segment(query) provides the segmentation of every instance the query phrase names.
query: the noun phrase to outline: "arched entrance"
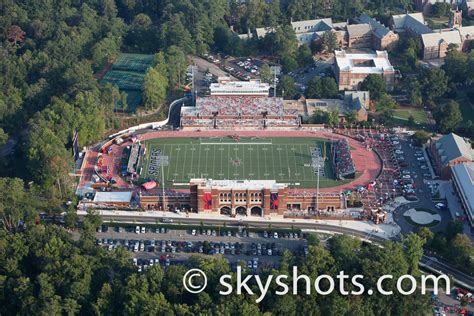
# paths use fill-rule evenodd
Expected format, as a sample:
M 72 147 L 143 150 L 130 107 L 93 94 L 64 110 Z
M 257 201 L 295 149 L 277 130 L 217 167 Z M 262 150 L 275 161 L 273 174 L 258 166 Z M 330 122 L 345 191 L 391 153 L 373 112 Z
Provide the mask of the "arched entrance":
M 241 206 L 240 206 L 236 208 L 236 214 L 239 215 L 245 216 L 247 215 L 247 211 L 245 207 Z
M 253 206 L 251 209 L 251 216 L 257 216 L 262 217 L 263 215 L 263 211 L 261 207 L 257 206 Z
M 231 208 L 227 206 L 225 206 L 220 209 L 220 214 L 222 215 L 226 215 L 230 216 L 231 214 Z

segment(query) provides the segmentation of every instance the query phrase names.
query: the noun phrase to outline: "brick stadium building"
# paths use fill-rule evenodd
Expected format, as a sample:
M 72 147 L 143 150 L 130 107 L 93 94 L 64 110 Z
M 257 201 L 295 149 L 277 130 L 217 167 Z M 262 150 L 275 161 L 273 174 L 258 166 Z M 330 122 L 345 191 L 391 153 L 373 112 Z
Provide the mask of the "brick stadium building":
M 337 193 L 320 193 L 318 199 L 315 193 L 290 193 L 287 185 L 278 183 L 273 180 L 262 180 L 256 181 L 192 179 L 190 183 L 190 190 L 189 194 L 165 196 L 165 204 L 167 209 L 175 209 L 205 212 L 227 215 L 265 216 L 276 215 L 282 215 L 289 210 L 302 210 L 306 211 L 323 210 L 333 211 L 346 208 L 346 200 L 343 194 Z M 141 207 L 146 210 L 162 209 L 163 202 L 162 195 L 157 192 L 153 194 L 142 193 L 140 200 Z

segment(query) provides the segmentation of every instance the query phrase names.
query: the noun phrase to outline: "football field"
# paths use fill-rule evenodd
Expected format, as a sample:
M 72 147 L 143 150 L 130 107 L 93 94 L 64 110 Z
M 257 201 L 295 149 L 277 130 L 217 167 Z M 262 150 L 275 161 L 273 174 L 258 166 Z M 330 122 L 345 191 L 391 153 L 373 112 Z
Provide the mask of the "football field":
M 145 180 L 157 180 L 160 184 L 163 172 L 166 186 L 184 184 L 188 183 L 191 178 L 208 178 L 216 180 L 275 180 L 280 183 L 288 183 L 291 187 L 316 188 L 317 176 L 318 171 L 320 176 L 320 187 L 328 187 L 340 185 L 344 181 L 336 181 L 329 161 L 330 141 L 316 138 L 245 138 L 235 139 L 228 137 L 221 137 L 217 138 L 159 138 L 145 141 L 146 153 L 142 159 L 140 165 L 143 169 L 140 177 Z

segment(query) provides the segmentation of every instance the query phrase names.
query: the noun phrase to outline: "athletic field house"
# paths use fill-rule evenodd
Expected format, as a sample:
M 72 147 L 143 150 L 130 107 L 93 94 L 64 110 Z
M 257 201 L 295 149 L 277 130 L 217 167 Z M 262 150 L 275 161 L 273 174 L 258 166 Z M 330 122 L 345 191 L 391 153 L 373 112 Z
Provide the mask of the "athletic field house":
M 362 206 L 361 192 L 371 191 L 382 166 L 378 155 L 362 141 L 336 133 L 321 126 L 301 124 L 301 119 L 295 111 L 284 107 L 281 97 L 269 97 L 269 85 L 258 82 L 234 82 L 221 78 L 219 82 L 210 86 L 211 94 L 206 97 L 198 97 L 192 106 L 181 106 L 180 128 L 173 130 L 157 129 L 157 123 L 146 124 L 113 135 L 106 141 L 87 151 L 81 169 L 81 179 L 77 191 L 79 196 L 86 198 L 81 201 L 80 207 L 94 207 L 116 209 L 200 212 L 229 216 L 252 216 L 267 217 L 276 216 L 317 218 L 321 217 L 338 219 L 347 218 L 354 219 L 367 218 L 368 214 L 347 207 Z

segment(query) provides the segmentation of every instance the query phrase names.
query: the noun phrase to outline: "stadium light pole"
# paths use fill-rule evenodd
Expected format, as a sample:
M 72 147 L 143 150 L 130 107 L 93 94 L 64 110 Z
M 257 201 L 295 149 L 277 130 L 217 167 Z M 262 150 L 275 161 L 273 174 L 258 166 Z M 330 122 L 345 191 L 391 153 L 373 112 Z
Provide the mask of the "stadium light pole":
M 162 180 L 162 190 L 163 198 L 162 196 L 163 202 L 163 210 L 166 211 L 165 202 L 165 194 L 164 177 L 164 170 L 163 161 L 161 161 Z
M 320 176 L 320 164 L 318 164 L 317 167 L 317 187 L 316 204 L 316 211 L 319 211 L 319 192 Z

